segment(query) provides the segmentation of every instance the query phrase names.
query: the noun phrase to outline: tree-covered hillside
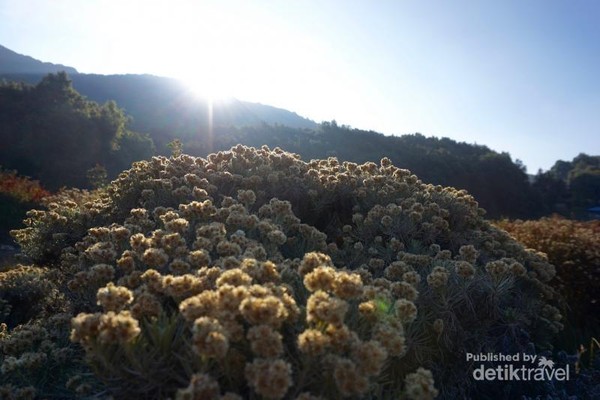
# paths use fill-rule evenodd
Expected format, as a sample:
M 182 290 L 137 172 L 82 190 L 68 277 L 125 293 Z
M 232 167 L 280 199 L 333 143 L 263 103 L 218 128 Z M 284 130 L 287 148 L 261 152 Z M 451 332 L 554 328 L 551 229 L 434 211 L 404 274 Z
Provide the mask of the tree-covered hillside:
M 113 173 L 129 166 L 133 161 L 150 157 L 154 152 L 152 140 L 148 137 L 127 129 L 127 117 L 113 100 L 101 105 L 86 99 L 73 89 L 65 73 L 50 74 L 35 86 L 20 83 L 0 82 L 0 163 L 3 167 L 40 180 L 48 188 L 54 190 L 64 186 L 85 187 L 89 184 L 88 171 L 98 165 Z
M 571 214 L 576 217 L 585 217 L 588 208 L 600 205 L 600 156 L 592 156 L 581 153 L 571 161 L 558 160 L 549 171 L 538 173 L 533 186 L 545 200 L 544 214 L 554 213 Z
M 137 131 L 150 133 L 155 139 L 158 148 L 166 148 L 166 144 L 174 137 L 192 137 L 212 126 L 241 126 L 266 124 L 281 124 L 297 128 L 316 128 L 317 124 L 290 111 L 266 105 L 242 101 L 232 98 L 211 103 L 197 93 L 193 92 L 181 82 L 175 79 L 148 75 L 109 75 L 78 74 L 70 76 L 74 89 L 89 99 L 101 103 L 112 100 L 125 110 L 127 114 L 133 117 L 131 128 Z M 0 69 L 0 78 L 36 84 L 43 78 L 43 74 L 6 74 Z
M 360 163 L 388 157 L 397 165 L 410 170 L 422 178 L 425 182 L 465 189 L 472 193 L 491 217 L 509 216 L 514 217 L 524 217 L 537 214 L 539 197 L 529 184 L 527 175 L 521 164 L 513 162 L 509 154 L 495 152 L 484 146 L 461 143 L 445 138 L 426 137 L 420 134 L 397 136 L 387 136 L 376 132 L 354 129 L 331 122 L 324 122 L 315 130 L 302 130 L 281 126 L 267 126 L 234 128 L 230 127 L 214 127 L 212 134 L 202 133 L 193 138 L 182 139 L 185 152 L 193 155 L 204 156 L 213 151 L 226 149 L 238 143 L 258 147 L 264 144 L 300 154 L 305 160 L 335 156 L 340 160 Z
M 266 145 L 297 153 L 305 159 L 336 157 L 342 161 L 363 162 L 389 157 L 399 166 L 410 170 L 429 183 L 455 187 L 469 191 L 487 212 L 488 217 L 533 218 L 557 212 L 570 216 L 574 210 L 583 210 L 598 201 L 599 179 L 598 157 L 581 155 L 572 162 L 559 161 L 552 170 L 537 175 L 531 184 L 522 163 L 512 160 L 509 154 L 496 152 L 484 146 L 457 142 L 448 138 L 426 137 L 420 134 L 393 136 L 341 126 L 333 121 L 318 125 L 286 110 L 234 100 L 216 105 L 211 109 L 207 103 L 191 96 L 185 87 L 173 80 L 146 75 L 103 76 L 74 74 L 73 88 L 65 74 L 47 76 L 35 86 L 6 82 L 0 88 L 0 139 L 11 144 L 0 149 L 0 165 L 39 180 L 50 190 L 64 185 L 82 187 L 88 184 L 86 171 L 98 164 L 106 168 L 110 178 L 133 162 L 152 155 L 152 141 L 160 154 L 170 154 L 169 143 L 176 139 L 180 140 L 186 153 L 200 157 L 241 144 L 257 147 Z M 91 101 L 107 101 L 102 107 Z M 148 137 L 132 132 L 127 129 L 145 133 Z

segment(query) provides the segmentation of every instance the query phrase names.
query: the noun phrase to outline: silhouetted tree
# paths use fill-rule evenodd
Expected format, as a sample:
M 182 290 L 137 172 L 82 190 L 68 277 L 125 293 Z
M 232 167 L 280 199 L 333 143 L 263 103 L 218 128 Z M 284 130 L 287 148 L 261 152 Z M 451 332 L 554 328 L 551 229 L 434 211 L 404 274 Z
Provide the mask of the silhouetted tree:
M 48 74 L 35 86 L 3 82 L 0 86 L 0 141 L 6 145 L 0 146 L 0 163 L 10 169 L 17 169 L 20 173 L 39 179 L 47 188 L 56 189 L 62 186 L 87 187 L 86 171 L 99 163 L 115 173 L 134 161 L 149 157 L 154 151 L 151 139 L 126 129 L 128 119 L 115 102 L 110 101 L 102 105 L 87 100 L 72 88 L 71 82 L 65 73 Z

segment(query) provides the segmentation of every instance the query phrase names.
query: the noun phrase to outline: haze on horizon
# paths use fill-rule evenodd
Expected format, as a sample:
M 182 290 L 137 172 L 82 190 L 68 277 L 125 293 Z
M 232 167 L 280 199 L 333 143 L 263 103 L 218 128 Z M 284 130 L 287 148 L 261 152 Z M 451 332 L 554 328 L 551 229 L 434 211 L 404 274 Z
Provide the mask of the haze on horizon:
M 45 0 L 0 0 L 0 43 L 14 51 L 45 61 L 76 67 L 80 72 L 106 74 L 143 73 L 180 78 L 202 93 L 217 96 L 230 95 L 240 99 L 285 108 L 317 121 L 332 120 L 358 128 L 393 134 L 419 133 L 486 145 L 523 161 L 530 173 L 551 167 L 557 159 L 569 160 L 581 152 L 600 155 L 600 24 L 600 3 L 590 0 L 571 2 L 548 0 L 480 2 L 476 0 L 440 1 L 325 1 L 279 2 L 264 0 L 178 1 Z

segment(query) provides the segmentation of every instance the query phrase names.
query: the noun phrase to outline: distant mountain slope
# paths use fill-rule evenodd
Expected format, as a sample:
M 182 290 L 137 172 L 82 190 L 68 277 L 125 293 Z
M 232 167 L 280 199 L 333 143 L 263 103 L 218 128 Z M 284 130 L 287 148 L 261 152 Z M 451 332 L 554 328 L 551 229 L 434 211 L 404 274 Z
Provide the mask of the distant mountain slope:
M 58 64 L 54 64 L 40 61 L 29 56 L 19 54 L 5 47 L 0 45 L 0 74 L 44 74 L 64 71 L 72 75 L 78 73 L 76 69 L 74 68 Z
M 191 118 L 198 122 L 208 119 L 208 104 L 206 100 L 193 93 L 182 83 L 176 79 L 146 75 L 98 75 L 80 74 L 72 77 L 74 88 L 92 100 L 100 102 L 114 100 L 130 114 L 134 117 L 134 124 L 136 128 L 146 130 L 154 126 L 153 118 L 147 112 L 157 112 L 167 117 L 181 117 L 185 120 Z M 212 105 L 213 113 L 211 122 L 215 125 L 256 125 L 261 123 L 285 125 L 298 128 L 316 128 L 317 124 L 290 111 L 270 106 L 238 100 L 233 98 L 226 101 L 219 101 Z M 144 126 L 137 126 L 142 121 L 136 121 L 144 116 Z M 189 133 L 182 130 L 182 134 Z
M 334 156 L 342 160 L 357 162 L 375 161 L 388 156 L 398 166 L 409 169 L 425 182 L 465 189 L 474 195 L 491 217 L 526 217 L 541 212 L 539 195 L 533 191 L 523 167 L 513 162 L 509 154 L 496 152 L 486 147 L 456 142 L 450 139 L 427 138 L 419 134 L 391 137 L 371 131 L 365 131 L 339 126 L 334 122 L 318 124 L 289 111 L 269 106 L 232 99 L 212 104 L 199 98 L 177 80 L 149 75 L 98 75 L 76 74 L 70 76 L 74 88 L 89 99 L 101 103 L 114 99 L 133 120 L 128 128 L 150 135 L 159 153 L 170 154 L 167 144 L 176 138 L 182 141 L 184 152 L 202 157 L 212 152 L 227 149 L 238 143 L 259 147 L 265 144 L 301 154 L 305 160 Z M 36 83 L 42 79 L 43 74 L 4 74 L 7 79 Z
M 131 128 L 137 131 L 150 133 L 159 146 L 177 137 L 184 139 L 195 136 L 208 130 L 210 126 L 235 126 L 260 125 L 264 123 L 272 125 L 284 125 L 296 128 L 316 129 L 318 124 L 293 112 L 271 106 L 232 99 L 216 102 L 212 106 L 212 114 L 209 118 L 209 103 L 186 88 L 184 84 L 175 79 L 148 75 L 110 75 L 76 74 L 70 76 L 74 88 L 89 99 L 101 103 L 114 99 L 133 119 Z M 36 84 L 43 78 L 43 74 L 13 74 L 0 74 L 0 78 Z
M 175 79 L 143 74 L 113 75 L 79 74 L 75 68 L 43 62 L 15 52 L 0 45 L 0 78 L 36 84 L 47 74 L 62 71 L 67 72 L 76 90 L 90 100 L 103 103 L 112 99 L 134 119 L 131 127 L 135 130 L 150 133 L 159 146 L 177 137 L 184 139 L 206 131 L 212 126 L 242 126 L 267 124 L 274 125 L 285 125 L 290 127 L 315 129 L 318 125 L 313 121 L 286 110 L 266 105 L 232 99 L 209 105 L 206 100 L 193 93 L 179 81 Z

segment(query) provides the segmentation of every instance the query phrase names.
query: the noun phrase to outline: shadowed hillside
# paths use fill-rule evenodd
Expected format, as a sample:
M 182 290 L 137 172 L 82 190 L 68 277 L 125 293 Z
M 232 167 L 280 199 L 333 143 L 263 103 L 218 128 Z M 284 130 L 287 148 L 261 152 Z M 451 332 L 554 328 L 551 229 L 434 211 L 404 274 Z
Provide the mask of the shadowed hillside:
M 288 111 L 235 100 L 214 105 L 210 115 L 208 103 L 192 96 L 181 84 L 174 80 L 145 75 L 102 76 L 101 75 L 73 75 L 73 90 L 86 96 L 88 101 L 93 100 L 100 102 L 114 99 L 132 119 L 127 125 L 130 130 L 150 134 L 159 154 L 170 154 L 168 143 L 179 138 L 185 152 L 198 156 L 205 156 L 212 152 L 226 149 L 239 143 L 259 147 L 265 144 L 298 153 L 307 159 L 335 156 L 344 161 L 363 162 L 389 157 L 400 166 L 416 173 L 426 182 L 469 190 L 488 212 L 489 217 L 524 217 L 535 215 L 539 208 L 535 205 L 539 200 L 529 184 L 524 168 L 510 159 L 510 154 L 493 152 L 488 147 L 456 142 L 450 139 L 427 138 L 422 135 L 387 136 L 371 131 L 363 131 L 328 122 L 317 125 Z M 44 104 L 42 97 L 14 95 L 10 84 L 6 84 L 4 135 L 14 135 L 8 142 L 15 143 L 24 140 L 25 156 L 11 149 L 0 160 L 1 164 L 37 179 L 49 187 L 58 187 L 69 182 L 60 180 L 73 173 L 70 167 L 66 174 L 52 175 L 53 168 L 38 168 L 39 161 L 47 158 L 48 150 L 66 148 L 61 139 L 52 141 L 53 145 L 37 148 L 35 144 L 44 142 L 35 138 L 36 132 L 43 134 L 44 130 L 19 129 L 38 120 L 26 113 L 47 109 L 51 102 Z M 77 129 L 84 133 L 83 126 L 72 128 L 71 116 L 66 119 L 63 127 L 55 121 L 51 122 L 52 130 Z M 133 153 L 122 160 L 130 162 L 138 159 Z M 98 163 L 104 165 L 108 162 L 96 157 Z M 107 168 L 112 172 L 119 169 Z
M 70 74 L 77 74 L 77 69 L 59 64 L 40 61 L 29 56 L 19 54 L 5 47 L 0 45 L 0 73 L 5 74 L 5 73 L 26 74 L 43 74 L 64 71 Z
M 596 164 L 584 162 L 587 156 L 572 162 L 579 166 L 576 172 L 558 175 L 559 165 L 547 173 L 539 173 L 531 182 L 519 160 L 513 161 L 508 153 L 498 153 L 484 146 L 457 142 L 448 138 L 428 138 L 420 134 L 393 136 L 341 126 L 334 121 L 317 124 L 292 112 L 264 105 L 232 99 L 212 104 L 191 93 L 182 83 L 176 80 L 148 75 L 114 75 L 110 76 L 78 74 L 71 77 L 73 88 L 91 101 L 102 103 L 113 100 L 128 116 L 127 128 L 150 136 L 159 154 L 170 154 L 169 143 L 176 139 L 181 142 L 186 153 L 197 156 L 203 156 L 241 144 L 259 147 L 266 145 L 298 153 L 307 159 L 335 156 L 344 161 L 363 162 L 389 157 L 398 165 L 416 173 L 426 182 L 464 189 L 472 193 L 491 218 L 533 218 L 555 212 L 571 215 L 573 207 L 583 210 L 597 201 Z M 35 169 L 26 162 L 38 163 L 36 152 L 29 152 L 21 168 L 1 158 L 0 163 L 41 181 L 50 188 L 61 183 L 55 180 L 49 184 L 48 179 L 36 174 Z M 8 74 L 5 79 L 38 82 L 42 75 L 28 74 L 20 75 Z M 20 115 L 7 113 L 7 125 L 13 124 L 12 120 Z M 123 163 L 137 160 L 135 153 L 124 157 Z M 10 161 L 18 154 L 10 150 L 5 155 Z M 7 97 L 5 110 L 10 110 L 12 100 Z M 118 168 L 108 168 L 115 173 Z
M 317 128 L 317 123 L 286 110 L 266 105 L 242 101 L 232 98 L 211 104 L 206 100 L 191 92 L 179 80 L 151 75 L 105 75 L 77 74 L 70 77 L 75 89 L 90 100 L 103 103 L 112 99 L 133 118 L 131 127 L 135 130 L 150 133 L 155 140 L 159 148 L 176 137 L 185 138 L 201 134 L 209 129 L 210 123 L 214 126 L 238 126 L 268 124 L 282 124 L 297 128 Z M 13 81 L 21 81 L 36 85 L 43 77 L 43 74 L 3 74 L 0 68 L 0 77 Z

